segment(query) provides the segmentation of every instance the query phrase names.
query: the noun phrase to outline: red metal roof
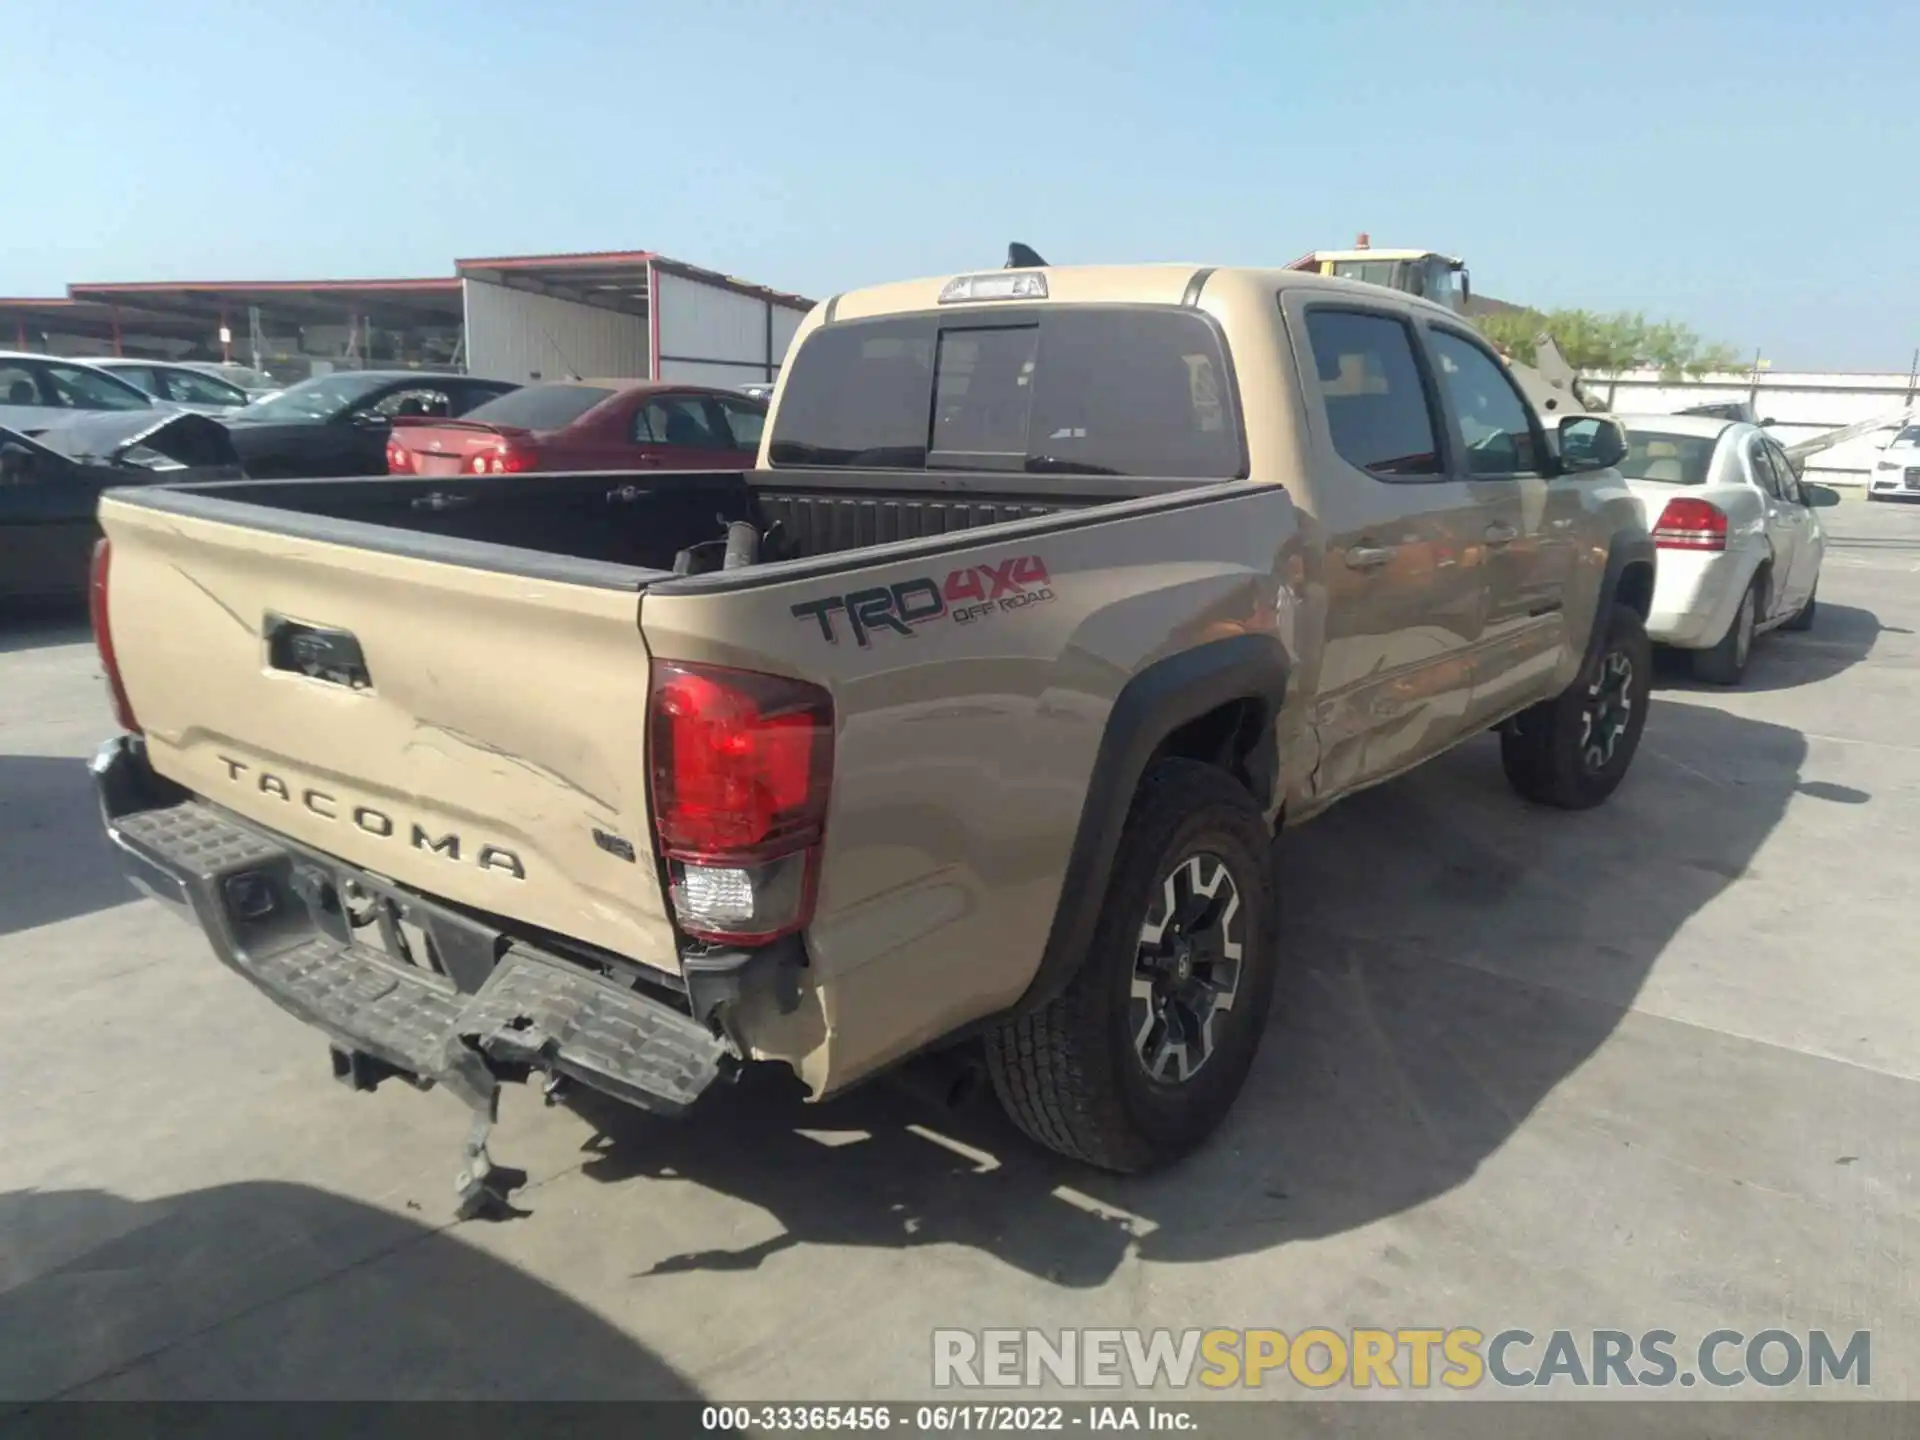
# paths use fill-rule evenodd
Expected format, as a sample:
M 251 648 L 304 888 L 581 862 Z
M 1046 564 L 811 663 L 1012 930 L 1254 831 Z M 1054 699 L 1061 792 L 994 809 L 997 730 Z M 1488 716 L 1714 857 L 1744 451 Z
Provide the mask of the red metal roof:
M 471 268 L 483 268 L 500 270 L 579 266 L 584 267 L 630 264 L 638 266 L 660 257 L 650 251 L 600 251 L 596 252 L 563 252 L 551 254 L 462 259 L 455 260 L 456 271 Z

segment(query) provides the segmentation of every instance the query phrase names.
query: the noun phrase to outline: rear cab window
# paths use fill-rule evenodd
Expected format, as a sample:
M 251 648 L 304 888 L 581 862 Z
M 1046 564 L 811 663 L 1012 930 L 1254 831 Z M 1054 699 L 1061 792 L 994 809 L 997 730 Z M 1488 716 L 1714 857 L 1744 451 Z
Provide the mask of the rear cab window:
M 1049 307 L 995 307 L 989 312 L 919 314 L 837 323 L 812 332 L 791 362 L 769 446 L 769 462 L 776 467 L 972 470 L 1228 480 L 1246 477 L 1247 469 L 1234 391 L 1222 340 L 1210 320 L 1197 311 L 1167 307 L 1076 305 Z

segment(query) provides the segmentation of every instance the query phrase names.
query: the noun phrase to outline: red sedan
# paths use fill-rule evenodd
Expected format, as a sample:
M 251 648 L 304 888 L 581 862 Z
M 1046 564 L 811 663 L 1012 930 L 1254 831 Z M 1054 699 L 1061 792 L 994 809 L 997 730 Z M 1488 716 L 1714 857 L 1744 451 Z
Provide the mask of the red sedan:
M 457 419 L 398 416 L 387 447 L 388 470 L 393 474 L 426 475 L 662 469 L 737 469 L 753 465 L 767 408 L 765 402 L 729 390 L 668 382 L 582 380 L 529 385 L 483 404 Z

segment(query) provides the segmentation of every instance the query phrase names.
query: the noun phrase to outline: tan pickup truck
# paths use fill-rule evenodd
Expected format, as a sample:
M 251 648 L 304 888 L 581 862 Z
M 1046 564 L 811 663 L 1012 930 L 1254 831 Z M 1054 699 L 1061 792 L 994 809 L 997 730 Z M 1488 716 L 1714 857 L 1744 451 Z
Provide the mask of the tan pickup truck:
M 484 1190 L 484 1134 L 503 1078 L 586 1085 L 671 1113 L 749 1060 L 785 1063 L 823 1097 L 918 1053 L 974 1045 L 1011 1117 L 1037 1141 L 1106 1168 L 1138 1170 L 1187 1152 L 1221 1120 L 1244 1081 L 1267 1015 L 1278 955 L 1270 835 L 1491 728 L 1521 796 L 1573 810 L 1605 800 L 1629 767 L 1647 710 L 1653 545 L 1616 471 L 1623 437 L 1608 419 L 1571 416 L 1550 436 L 1490 349 L 1451 312 L 1380 288 L 1299 273 L 1186 266 L 1011 268 L 848 292 L 817 308 L 796 336 L 754 471 L 183 483 L 108 494 L 94 580 L 95 631 L 124 733 L 95 762 L 108 828 L 142 887 L 191 913 L 225 963 L 329 1039 L 336 1075 L 362 1089 L 390 1075 L 452 1088 L 477 1114 L 463 1194 Z

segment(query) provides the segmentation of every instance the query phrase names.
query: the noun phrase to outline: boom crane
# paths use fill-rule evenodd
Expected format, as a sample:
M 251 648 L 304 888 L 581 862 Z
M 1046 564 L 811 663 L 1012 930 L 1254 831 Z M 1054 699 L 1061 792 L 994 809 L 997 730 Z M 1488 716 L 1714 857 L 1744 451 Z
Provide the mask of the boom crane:
M 1470 276 L 1464 259 L 1430 250 L 1374 248 L 1367 233 L 1362 232 L 1351 249 L 1312 251 L 1293 262 L 1286 268 L 1376 284 L 1429 299 L 1466 317 L 1471 299 Z M 1562 415 L 1582 413 L 1605 414 L 1608 410 L 1583 389 L 1577 374 L 1549 333 L 1536 335 L 1534 364 L 1528 365 L 1502 350 L 1502 357 L 1537 410 L 1552 422 Z M 1912 400 L 1900 411 L 1825 432 L 1782 446 L 1796 467 L 1817 454 L 1880 429 L 1900 426 L 1920 410 Z M 1726 418 L 1762 423 L 1747 404 Z M 1725 413 L 1729 407 L 1710 405 L 1682 413 Z

